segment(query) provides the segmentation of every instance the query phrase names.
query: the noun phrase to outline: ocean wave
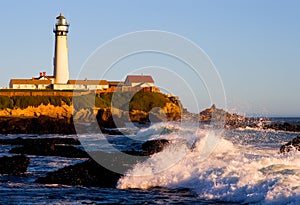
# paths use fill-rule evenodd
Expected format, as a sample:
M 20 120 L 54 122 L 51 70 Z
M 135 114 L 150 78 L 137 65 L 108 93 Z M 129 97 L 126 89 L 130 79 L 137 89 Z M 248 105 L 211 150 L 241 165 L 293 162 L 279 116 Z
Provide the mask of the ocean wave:
M 149 189 L 153 187 L 163 187 L 172 189 L 181 188 L 187 188 L 198 194 L 200 198 L 218 200 L 226 202 L 249 203 L 276 204 L 296 204 L 300 202 L 300 156 L 299 152 L 294 152 L 284 155 L 279 154 L 278 151 L 266 146 L 265 152 L 263 149 L 256 149 L 254 145 L 235 144 L 228 138 L 225 139 L 221 133 L 217 133 L 207 129 L 199 129 L 194 133 L 180 128 L 176 131 L 160 136 L 167 139 L 171 142 L 162 152 L 154 154 L 146 161 L 139 163 L 122 178 L 118 182 L 118 189 L 129 189 L 133 188 L 144 189 Z M 207 146 L 212 146 L 209 150 Z

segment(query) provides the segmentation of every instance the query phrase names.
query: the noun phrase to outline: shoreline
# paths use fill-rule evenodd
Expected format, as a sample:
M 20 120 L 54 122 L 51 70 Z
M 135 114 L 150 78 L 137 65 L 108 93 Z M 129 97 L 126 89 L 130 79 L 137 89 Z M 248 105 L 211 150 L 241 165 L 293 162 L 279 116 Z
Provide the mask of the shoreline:
M 76 134 L 76 131 L 74 123 L 79 124 L 88 122 L 97 123 L 103 133 L 111 134 L 120 132 L 109 132 L 108 128 L 119 128 L 124 127 L 126 122 L 133 122 L 143 125 L 160 122 L 169 121 L 175 121 L 180 122 L 181 120 L 188 121 L 189 119 L 193 122 L 198 122 L 199 125 L 209 123 L 215 119 L 220 120 L 224 120 L 224 129 L 251 128 L 256 128 L 266 130 L 270 130 L 290 132 L 300 132 L 300 125 L 286 122 L 283 123 L 275 120 L 272 122 L 267 118 L 251 118 L 229 113 L 213 106 L 197 114 L 186 112 L 181 114 L 176 108 L 170 109 L 168 108 L 160 110 L 156 113 L 150 113 L 139 110 L 134 110 L 131 112 L 114 109 L 98 109 L 95 114 L 95 110 L 79 110 L 73 114 L 73 106 L 64 105 L 60 106 L 46 105 L 41 105 L 37 107 L 29 107 L 23 110 L 18 108 L 13 111 L 14 115 L 2 115 L 4 111 L 0 109 L 0 134 Z M 168 116 L 164 115 L 164 110 L 168 110 Z

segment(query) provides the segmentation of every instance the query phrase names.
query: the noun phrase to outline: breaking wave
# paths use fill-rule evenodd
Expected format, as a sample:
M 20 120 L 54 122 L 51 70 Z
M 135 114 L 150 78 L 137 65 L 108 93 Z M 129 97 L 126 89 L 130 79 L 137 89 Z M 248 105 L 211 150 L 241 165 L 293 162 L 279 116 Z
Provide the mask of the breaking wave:
M 182 188 L 187 188 L 193 191 L 201 198 L 227 202 L 246 203 L 275 204 L 299 204 L 300 200 L 300 154 L 295 152 L 284 155 L 278 153 L 280 143 L 277 147 L 265 145 L 262 149 L 259 135 L 262 135 L 262 131 L 253 131 L 241 130 L 238 134 L 239 140 L 236 140 L 237 133 L 227 132 L 218 132 L 208 129 L 200 129 L 193 127 L 178 126 L 177 124 L 158 124 L 141 131 L 138 135 L 150 135 L 154 138 L 162 138 L 167 139 L 171 142 L 162 152 L 152 155 L 148 160 L 139 163 L 122 178 L 119 180 L 117 188 L 122 189 L 150 189 L 154 187 L 161 187 L 173 189 Z M 280 135 L 276 135 L 272 132 L 264 135 L 264 141 L 268 141 L 270 144 L 279 141 Z M 255 136 L 257 141 L 245 142 L 250 139 L 249 135 Z M 169 132 L 161 131 L 168 128 Z

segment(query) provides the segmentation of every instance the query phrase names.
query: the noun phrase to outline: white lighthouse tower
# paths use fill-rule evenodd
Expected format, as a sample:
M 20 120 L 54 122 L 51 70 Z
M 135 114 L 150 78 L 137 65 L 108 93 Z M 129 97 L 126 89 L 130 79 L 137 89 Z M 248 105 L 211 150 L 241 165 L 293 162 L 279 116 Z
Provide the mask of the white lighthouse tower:
M 60 15 L 56 18 L 56 22 L 55 27 L 53 31 L 55 34 L 55 43 L 54 64 L 54 84 L 66 84 L 69 79 L 68 58 L 68 48 L 67 37 L 68 29 L 69 25 L 64 16 L 60 13 Z

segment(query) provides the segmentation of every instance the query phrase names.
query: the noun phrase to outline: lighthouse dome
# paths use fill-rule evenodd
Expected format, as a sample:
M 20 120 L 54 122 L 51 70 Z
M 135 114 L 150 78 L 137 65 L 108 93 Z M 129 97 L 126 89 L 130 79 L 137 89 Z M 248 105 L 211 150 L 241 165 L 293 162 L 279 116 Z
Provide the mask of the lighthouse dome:
M 66 19 L 62 14 L 61 12 L 60 14 L 57 18 L 56 16 L 56 25 L 61 26 L 69 26 L 69 25 Z
M 56 19 L 65 19 L 65 18 L 62 14 L 61 12 L 60 14 L 57 18 L 56 16 Z

